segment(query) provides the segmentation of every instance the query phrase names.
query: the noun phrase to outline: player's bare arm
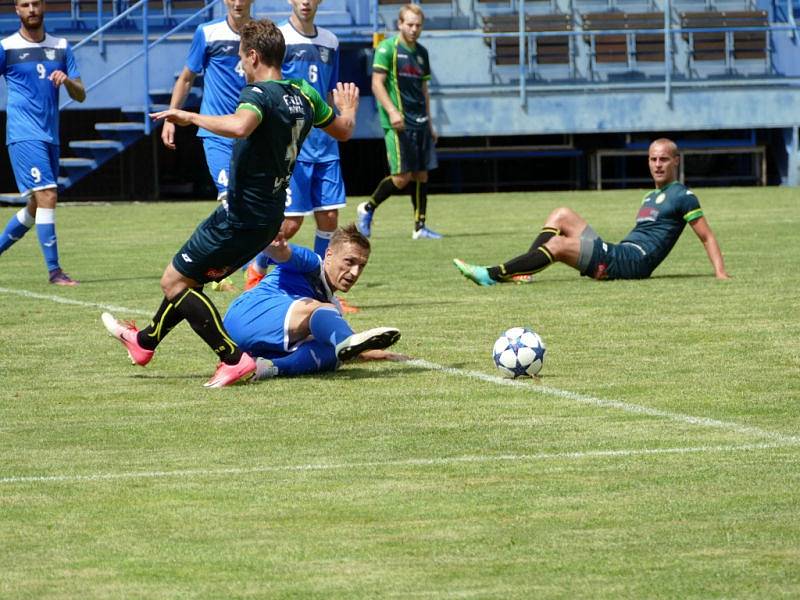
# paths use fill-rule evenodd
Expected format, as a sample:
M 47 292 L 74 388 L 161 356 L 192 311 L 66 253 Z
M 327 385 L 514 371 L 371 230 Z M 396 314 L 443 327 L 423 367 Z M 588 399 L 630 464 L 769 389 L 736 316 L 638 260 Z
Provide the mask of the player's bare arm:
M 328 126 L 323 128 L 324 131 L 339 141 L 347 141 L 352 135 L 355 128 L 356 118 L 356 114 L 359 102 L 359 88 L 353 83 L 344 83 L 338 82 L 336 88 L 333 92 L 333 97 L 334 103 L 339 113 L 335 118 Z
M 55 87 L 58 87 L 62 85 L 66 88 L 68 94 L 73 101 L 82 102 L 86 99 L 86 91 L 81 79 L 79 78 L 70 79 L 64 71 L 56 70 L 51 73 L 49 78 Z
M 179 126 L 195 125 L 218 135 L 231 138 L 246 138 L 253 132 L 260 122 L 258 115 L 250 110 L 237 110 L 235 114 L 218 116 L 200 114 L 172 108 L 167 110 L 149 114 L 153 120 L 165 120 Z
M 709 259 L 714 269 L 716 279 L 731 279 L 725 269 L 722 253 L 718 243 L 705 217 L 701 217 L 689 223 L 693 230 L 703 244 Z
M 169 107 L 178 109 L 182 108 L 197 75 L 185 66 L 177 79 L 173 88 L 171 97 Z M 169 121 L 165 121 L 162 129 L 161 138 L 166 148 L 173 150 L 176 148 L 174 140 L 175 125 Z
M 411 360 L 410 356 L 384 350 L 367 350 L 358 355 L 358 359 L 362 361 L 389 360 L 387 361 L 401 362 Z
M 392 101 L 385 87 L 387 73 L 379 70 L 374 70 L 372 75 L 371 86 L 374 95 L 378 101 L 388 114 L 391 125 L 395 130 L 400 131 L 404 130 L 404 120 L 402 115 Z

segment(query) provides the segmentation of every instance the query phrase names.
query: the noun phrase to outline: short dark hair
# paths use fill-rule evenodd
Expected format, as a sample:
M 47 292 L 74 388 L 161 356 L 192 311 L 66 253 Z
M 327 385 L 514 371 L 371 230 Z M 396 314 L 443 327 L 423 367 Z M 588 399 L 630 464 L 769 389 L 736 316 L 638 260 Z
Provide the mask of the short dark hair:
M 359 246 L 368 251 L 371 249 L 369 239 L 359 232 L 355 224 L 351 223 L 343 227 L 337 228 L 334 232 L 330 240 L 329 245 L 331 247 L 339 246 L 345 243 L 351 243 Z
M 240 42 L 242 50 L 246 53 L 251 49 L 255 50 L 266 65 L 281 69 L 285 53 L 285 41 L 282 33 L 275 23 L 267 18 L 249 21 L 240 29 Z

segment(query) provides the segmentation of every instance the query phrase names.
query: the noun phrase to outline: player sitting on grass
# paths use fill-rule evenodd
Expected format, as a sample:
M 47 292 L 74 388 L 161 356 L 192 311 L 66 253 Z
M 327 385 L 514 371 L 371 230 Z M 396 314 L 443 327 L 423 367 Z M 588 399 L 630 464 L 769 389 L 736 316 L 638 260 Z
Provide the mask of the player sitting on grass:
M 496 266 L 486 267 L 469 264 L 457 258 L 453 262 L 464 276 L 481 286 L 486 286 L 509 281 L 521 274 L 533 274 L 543 270 L 555 262 L 562 262 L 578 270 L 583 275 L 598 279 L 646 279 L 667 256 L 688 222 L 703 244 L 718 279 L 728 279 L 719 245 L 704 216 L 697 197 L 677 180 L 679 157 L 676 143 L 662 137 L 649 146 L 649 167 L 656 189 L 646 195 L 639 209 L 634 229 L 618 244 L 605 243 L 582 217 L 569 208 L 558 208 L 552 212 L 527 253 Z
M 253 356 L 258 356 L 255 379 L 297 375 L 335 370 L 341 361 L 360 357 L 369 360 L 403 360 L 407 357 L 383 350 L 400 339 L 400 332 L 395 328 L 381 327 L 355 334 L 343 317 L 334 292 L 348 292 L 357 281 L 368 261 L 370 250 L 370 242 L 352 225 L 335 230 L 323 258 L 309 249 L 288 243 L 280 236 L 265 250 L 277 266 L 254 288 L 242 294 L 231 305 L 224 319 L 224 326 L 238 346 Z

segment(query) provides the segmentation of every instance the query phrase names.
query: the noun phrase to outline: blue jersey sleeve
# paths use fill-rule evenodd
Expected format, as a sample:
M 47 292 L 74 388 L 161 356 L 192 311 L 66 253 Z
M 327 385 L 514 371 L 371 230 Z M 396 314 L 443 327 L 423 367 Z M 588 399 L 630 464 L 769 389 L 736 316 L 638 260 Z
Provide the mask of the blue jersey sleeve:
M 206 50 L 205 36 L 202 27 L 198 27 L 194 34 L 185 66 L 192 72 L 197 74 L 202 73 L 205 67 L 205 48 Z
M 336 89 L 336 85 L 339 80 L 339 50 L 338 48 L 334 51 L 334 55 L 332 59 L 332 67 L 328 84 L 329 91 L 332 91 Z
M 71 46 L 67 45 L 65 54 L 65 58 L 67 70 L 67 74 L 70 79 L 80 78 L 80 73 Z
M 305 273 L 319 271 L 321 264 L 321 258 L 314 252 L 307 248 L 293 244 L 289 244 L 292 254 L 288 262 L 280 264 L 282 268 L 289 269 L 301 273 Z
M 5 49 L 0 45 L 0 75 L 5 75 L 7 66 L 6 55 Z

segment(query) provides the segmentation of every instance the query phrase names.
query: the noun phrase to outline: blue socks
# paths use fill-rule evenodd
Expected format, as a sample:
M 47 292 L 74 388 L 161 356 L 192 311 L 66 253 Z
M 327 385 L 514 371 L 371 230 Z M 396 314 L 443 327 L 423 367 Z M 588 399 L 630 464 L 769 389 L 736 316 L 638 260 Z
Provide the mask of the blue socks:
M 315 253 L 324 258 L 325 254 L 330 242 L 330 240 L 333 235 L 334 231 L 324 231 L 317 229 L 315 233 L 314 248 Z
M 283 376 L 294 376 L 335 370 L 338 363 L 335 353 L 334 347 L 315 339 L 303 342 L 295 351 L 285 356 L 270 359 L 274 366 L 278 368 L 278 375 Z
M 0 237 L 0 255 L 17 241 L 23 237 L 29 230 L 33 226 L 35 221 L 33 217 L 28 213 L 27 208 L 23 208 L 10 219 Z
M 35 221 L 37 234 L 42 252 L 44 256 L 48 271 L 52 271 L 59 268 L 59 264 L 57 240 L 55 229 L 55 209 L 37 208 Z
M 319 308 L 313 312 L 308 324 L 315 340 L 335 348 L 335 346 L 354 333 L 345 319 L 344 319 L 335 308 Z

